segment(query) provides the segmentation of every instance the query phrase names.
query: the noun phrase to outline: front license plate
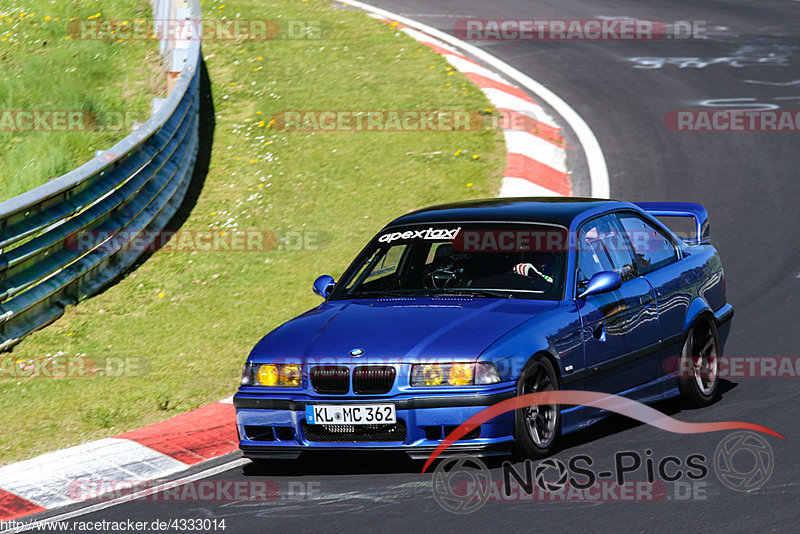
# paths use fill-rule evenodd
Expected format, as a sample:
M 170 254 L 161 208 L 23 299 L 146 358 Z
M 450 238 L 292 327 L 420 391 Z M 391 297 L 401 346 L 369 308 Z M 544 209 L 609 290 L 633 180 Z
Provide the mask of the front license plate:
M 347 425 L 388 424 L 396 423 L 395 405 L 391 404 L 362 404 L 358 405 L 306 405 L 306 420 L 308 424 Z

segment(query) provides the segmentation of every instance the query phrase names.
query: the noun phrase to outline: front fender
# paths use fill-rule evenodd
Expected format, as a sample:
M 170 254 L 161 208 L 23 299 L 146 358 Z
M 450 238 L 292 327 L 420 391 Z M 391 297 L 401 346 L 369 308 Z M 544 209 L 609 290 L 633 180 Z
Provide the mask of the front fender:
M 691 303 L 687 309 L 687 312 L 684 321 L 682 331 L 687 333 L 691 326 L 700 315 L 704 313 L 709 313 L 713 314 L 713 310 L 706 300 L 701 297 L 696 297 Z
M 566 300 L 553 309 L 527 321 L 506 333 L 491 345 L 480 355 L 479 361 L 493 362 L 498 368 L 504 381 L 517 380 L 526 364 L 535 354 L 545 352 L 551 355 L 555 361 L 556 371 L 560 378 L 567 374 L 581 370 L 584 366 L 584 357 L 580 316 L 574 303 Z

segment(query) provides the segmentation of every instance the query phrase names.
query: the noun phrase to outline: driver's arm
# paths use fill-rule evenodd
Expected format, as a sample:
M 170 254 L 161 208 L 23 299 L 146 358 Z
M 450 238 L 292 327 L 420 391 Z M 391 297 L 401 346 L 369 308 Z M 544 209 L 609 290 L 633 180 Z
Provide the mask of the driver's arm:
M 519 263 L 512 268 L 513 272 L 519 275 L 526 276 L 532 276 L 537 275 L 552 285 L 554 279 L 550 276 L 543 273 L 532 264 L 530 263 Z

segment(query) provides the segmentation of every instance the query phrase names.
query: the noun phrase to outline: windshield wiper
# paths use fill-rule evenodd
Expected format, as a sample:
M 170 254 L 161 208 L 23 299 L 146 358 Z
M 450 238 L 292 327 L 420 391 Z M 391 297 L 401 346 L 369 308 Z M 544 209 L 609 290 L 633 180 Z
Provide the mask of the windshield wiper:
M 420 293 L 406 293 L 399 291 L 367 291 L 365 292 L 358 292 L 343 295 L 342 298 L 360 299 L 379 298 L 411 298 L 420 296 Z
M 513 292 L 500 290 L 472 288 L 467 289 L 448 289 L 440 290 L 430 296 L 436 297 L 439 296 L 449 296 L 454 295 L 463 296 L 484 297 L 507 298 L 515 298 Z

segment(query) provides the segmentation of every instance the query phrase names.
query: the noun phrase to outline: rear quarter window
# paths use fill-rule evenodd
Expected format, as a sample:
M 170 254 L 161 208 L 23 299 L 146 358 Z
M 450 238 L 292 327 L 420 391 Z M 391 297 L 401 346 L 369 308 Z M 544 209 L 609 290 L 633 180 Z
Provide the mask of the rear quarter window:
M 644 274 L 677 261 L 678 255 L 676 248 L 672 240 L 636 214 L 623 213 L 618 215 L 621 223 L 630 241 L 635 254 L 640 274 Z

